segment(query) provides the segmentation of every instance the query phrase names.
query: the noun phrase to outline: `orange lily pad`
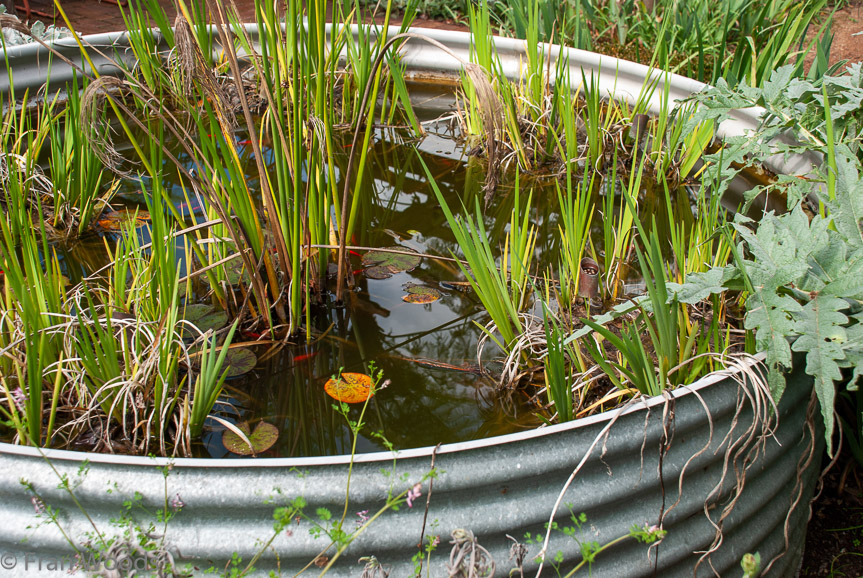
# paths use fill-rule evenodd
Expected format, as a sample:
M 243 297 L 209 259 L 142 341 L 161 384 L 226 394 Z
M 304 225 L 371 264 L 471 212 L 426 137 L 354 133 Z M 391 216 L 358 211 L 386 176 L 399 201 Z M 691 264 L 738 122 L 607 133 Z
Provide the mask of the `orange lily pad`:
M 402 297 L 405 302 L 417 304 L 427 304 L 438 300 L 441 296 L 441 292 L 434 288 L 423 285 L 408 284 L 404 287 L 408 294 Z
M 408 303 L 417 304 L 428 304 L 438 300 L 438 297 L 428 294 L 424 294 L 413 293 L 403 296 L 403 300 Z
M 342 373 L 340 379 L 331 378 L 326 383 L 324 387 L 326 393 L 338 401 L 346 403 L 360 403 L 364 402 L 372 396 L 372 381 L 371 377 L 365 374 L 357 373 Z

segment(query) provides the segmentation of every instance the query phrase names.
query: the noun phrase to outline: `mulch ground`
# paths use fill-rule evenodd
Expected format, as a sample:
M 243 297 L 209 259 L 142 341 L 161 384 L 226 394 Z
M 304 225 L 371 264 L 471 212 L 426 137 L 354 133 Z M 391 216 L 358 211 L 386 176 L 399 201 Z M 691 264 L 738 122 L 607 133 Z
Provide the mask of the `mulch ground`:
M 834 14 L 832 30 L 834 37 L 831 49 L 831 61 L 836 62 L 840 60 L 846 60 L 850 63 L 863 62 L 863 34 L 855 35 L 863 31 L 863 0 L 852 0 Z
M 803 562 L 800 577 L 863 577 L 863 473 L 848 453 L 844 453 L 823 478 L 824 485 L 820 495 L 812 505 L 812 516 L 809 523 Z

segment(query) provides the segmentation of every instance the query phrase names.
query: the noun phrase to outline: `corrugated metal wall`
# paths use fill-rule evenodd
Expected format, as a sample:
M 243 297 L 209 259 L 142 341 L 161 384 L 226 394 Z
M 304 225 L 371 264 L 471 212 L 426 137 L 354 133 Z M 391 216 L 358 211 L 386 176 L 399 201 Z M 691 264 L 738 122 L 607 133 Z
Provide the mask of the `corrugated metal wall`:
M 563 498 L 575 512 L 588 515 L 582 538 L 604 543 L 627 533 L 632 525 L 653 525 L 680 496 L 681 502 L 663 517 L 667 538 L 649 554 L 646 546 L 630 539 L 598 556 L 593 576 L 690 576 L 701 552 L 710 546 L 714 533 L 704 513 L 705 500 L 720 479 L 728 447 L 752 421 L 749 406 L 734 420 L 740 391 L 732 379 L 699 388 L 699 396 L 680 390 L 667 407 L 661 399 L 633 408 L 613 424 L 606 440 L 598 445 Z M 497 560 L 500 576 L 508 575 L 509 535 L 521 539 L 526 532 L 540 533 L 564 484 L 608 420 L 603 417 L 515 435 L 441 447 L 436 458 L 439 476 L 434 485 L 428 517 L 429 533 L 442 535 L 442 544 L 434 555 L 431 576 L 445 576 L 451 530 L 470 529 Z M 348 466 L 343 457 L 330 459 L 176 460 L 166 482 L 169 497 L 179 496 L 186 505 L 169 526 L 168 540 L 184 555 L 221 566 L 236 551 L 247 562 L 272 532 L 274 508 L 300 495 L 306 499 L 308 514 L 323 506 L 338 515 L 343 509 Z M 724 523 L 722 547 L 700 566 L 699 575 L 736 575 L 744 553 L 759 551 L 765 563 L 784 550 L 784 523 L 795 492 L 797 463 L 810 444 L 805 423 L 811 388 L 806 379 L 791 379 L 782 403 L 776 436 L 764 441 L 763 452 L 747 469 L 744 495 Z M 18 482 L 27 478 L 50 505 L 59 509 L 66 534 L 79 537 L 92 530 L 67 493 L 57 489 L 57 471 L 76 483 L 84 454 L 52 451 L 50 463 L 31 449 L 1 445 L 3 474 L 0 478 L 0 552 L 13 552 L 23 564 L 25 553 L 50 554 L 70 551 L 61 534 L 51 525 L 38 527 L 29 493 Z M 103 532 L 118 533 L 107 521 L 121 512 L 123 502 L 139 491 L 151 513 L 162 507 L 165 491 L 161 460 L 110 456 L 92 456 L 75 494 Z M 374 555 L 392 567 L 392 577 L 409 576 L 420 535 L 428 484 L 414 507 L 385 513 L 348 550 L 331 576 L 360 576 L 359 556 Z M 401 452 L 394 475 L 383 474 L 393 468 L 391 454 L 361 455 L 354 467 L 347 525 L 352 528 L 358 511 L 380 509 L 391 487 L 399 493 L 429 471 L 432 448 Z M 314 558 L 327 542 L 309 535 L 310 523 L 302 522 L 279 535 L 256 566 L 261 570 L 279 567 L 290 576 Z M 791 550 L 776 563 L 770 575 L 791 577 L 799 564 L 811 489 L 818 471 L 811 467 L 804 478 L 804 497 L 790 517 Z M 579 558 L 577 543 L 559 533 L 552 537 L 550 554 L 562 551 L 568 567 Z M 713 520 L 733 493 L 733 463 L 721 492 L 707 503 Z M 688 458 L 706 446 L 710 433 L 705 407 L 709 408 L 714 430 L 710 447 L 689 464 L 678 496 L 680 472 Z M 560 522 L 566 522 L 567 508 L 562 508 Z M 530 546 L 532 556 L 540 547 Z

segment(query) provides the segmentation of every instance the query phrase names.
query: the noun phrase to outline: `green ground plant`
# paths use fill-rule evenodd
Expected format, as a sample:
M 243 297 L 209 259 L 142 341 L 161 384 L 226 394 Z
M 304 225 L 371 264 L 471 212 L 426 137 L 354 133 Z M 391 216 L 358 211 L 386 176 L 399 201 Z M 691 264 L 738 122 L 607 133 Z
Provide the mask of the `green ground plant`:
M 832 451 L 837 386 L 856 392 L 863 349 L 863 336 L 859 331 L 862 293 L 857 285 L 863 240 L 859 226 L 861 192 L 859 146 L 856 137 L 835 128 L 854 121 L 858 112 L 844 107 L 845 92 L 832 92 L 830 87 L 860 84 L 860 65 L 855 65 L 843 76 L 811 82 L 794 79 L 790 67 L 779 68 L 761 90 L 742 85 L 735 90 L 723 83 L 695 98 L 705 104 L 703 115 L 719 119 L 731 109 L 762 105 L 769 111 L 758 134 L 743 138 L 727 139 L 725 154 L 740 160 L 770 150 L 771 140 L 784 130 L 792 131 L 801 143 L 781 147 L 788 152 L 819 151 L 828 161 L 805 183 L 788 176 L 749 192 L 750 203 L 767 190 L 782 190 L 787 197 L 788 211 L 782 214 L 766 213 L 757 224 L 739 213 L 729 225 L 740 237 L 740 243 L 732 247 L 734 263 L 689 276 L 677 294 L 679 299 L 690 302 L 708 293 L 720 293 L 732 288 L 746 292 L 745 328 L 754 331 L 756 349 L 765 353 L 771 390 L 777 400 L 785 388 L 784 372 L 792 366 L 792 351 L 806 354 L 806 372 L 813 376 L 823 418 L 828 451 Z M 808 92 L 815 98 L 798 104 L 795 95 Z M 800 117 L 797 107 L 807 106 L 810 114 Z M 820 185 L 813 192 L 811 179 Z
M 628 534 L 614 539 L 604 544 L 589 539 L 585 527 L 588 521 L 585 513 L 574 514 L 571 505 L 567 505 L 570 525 L 565 525 L 554 522 L 551 526 L 551 530 L 562 534 L 573 540 L 578 544 L 581 554 L 581 561 L 567 572 L 564 568 L 565 561 L 561 552 L 557 553 L 549 563 L 559 577 L 569 578 L 577 573 L 583 568 L 587 568 L 590 575 L 594 562 L 601 553 L 628 539 L 633 539 L 641 543 L 650 545 L 662 540 L 667 532 L 655 526 L 643 526 L 633 525 Z M 526 544 L 541 544 L 545 538 L 544 534 L 531 535 L 528 533 L 525 537 Z
M 740 80 L 756 86 L 767 80 L 771 71 L 785 64 L 794 64 L 796 76 L 804 76 L 803 61 L 807 53 L 816 53 L 816 63 L 808 72 L 816 77 L 826 73 L 830 47 L 829 20 L 820 23 L 818 19 L 827 3 L 815 0 L 800 3 L 732 0 L 713 2 L 702 0 L 684 3 L 662 0 L 651 1 L 631 0 L 600 2 L 588 0 L 557 4 L 543 0 L 519 0 L 493 3 L 504 32 L 512 32 L 518 38 L 528 38 L 530 25 L 527 15 L 533 12 L 539 15 L 540 40 L 547 42 L 558 42 L 564 38 L 567 45 L 608 54 L 645 63 L 668 64 L 673 72 L 712 84 L 723 78 L 735 85 Z M 809 30 L 817 30 L 814 39 L 807 36 Z

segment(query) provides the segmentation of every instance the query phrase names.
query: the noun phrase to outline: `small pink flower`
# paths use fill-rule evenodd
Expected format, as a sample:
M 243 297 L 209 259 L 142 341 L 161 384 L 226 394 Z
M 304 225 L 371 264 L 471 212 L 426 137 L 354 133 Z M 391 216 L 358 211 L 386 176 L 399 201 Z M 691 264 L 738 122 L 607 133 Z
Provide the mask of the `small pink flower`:
M 179 493 L 177 493 L 174 498 L 169 501 L 169 505 L 173 510 L 178 511 L 186 505 L 181 499 Z
M 363 510 L 356 513 L 357 517 L 358 515 L 358 521 L 357 519 L 356 523 L 359 528 L 361 526 L 369 520 L 368 511 L 369 510 Z
M 293 531 L 289 529 L 290 530 L 286 530 L 285 533 L 286 537 L 290 537 L 289 538 L 293 536 Z
M 31 502 L 35 511 L 36 515 L 41 515 L 45 511 L 45 507 L 43 503 L 40 499 L 35 496 L 31 496 Z
M 417 499 L 421 496 L 421 483 L 417 483 L 408 493 L 406 497 L 406 501 L 409 508 L 413 506 L 413 501 Z
M 20 387 L 19 387 L 11 392 L 11 396 L 14 403 L 19 411 L 24 412 L 25 410 L 25 404 L 28 400 L 27 396 Z

